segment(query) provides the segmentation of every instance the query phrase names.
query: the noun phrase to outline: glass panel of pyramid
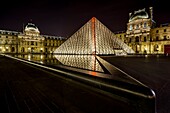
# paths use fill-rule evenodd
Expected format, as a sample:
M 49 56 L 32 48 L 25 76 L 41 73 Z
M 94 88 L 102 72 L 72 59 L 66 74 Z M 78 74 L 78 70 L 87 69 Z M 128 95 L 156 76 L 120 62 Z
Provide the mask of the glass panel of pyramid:
M 97 19 L 94 17 L 91 19 L 83 26 L 69 38 L 60 46 L 53 52 L 56 54 L 126 54 L 128 53 L 131 54 L 135 52 L 127 45 L 121 40 L 115 36 L 113 32 L 112 32 L 104 25 Z

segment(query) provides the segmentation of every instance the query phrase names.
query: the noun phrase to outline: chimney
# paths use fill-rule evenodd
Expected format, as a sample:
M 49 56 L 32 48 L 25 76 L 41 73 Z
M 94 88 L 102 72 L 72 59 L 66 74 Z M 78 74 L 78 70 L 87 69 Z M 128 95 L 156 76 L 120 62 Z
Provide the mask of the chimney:
M 132 13 L 129 13 L 129 19 L 131 17 Z
M 149 7 L 150 11 L 150 17 L 152 21 L 153 19 L 153 7 Z

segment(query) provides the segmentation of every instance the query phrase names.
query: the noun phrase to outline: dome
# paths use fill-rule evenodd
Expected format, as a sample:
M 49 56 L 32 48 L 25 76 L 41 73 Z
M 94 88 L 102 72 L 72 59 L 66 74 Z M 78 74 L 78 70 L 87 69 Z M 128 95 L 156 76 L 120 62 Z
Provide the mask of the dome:
M 36 24 L 28 23 L 25 28 L 25 31 L 28 31 L 39 32 L 38 28 L 34 25 Z
M 138 10 L 140 11 L 135 11 L 135 13 L 131 15 L 130 20 L 129 18 L 129 22 L 130 22 L 137 19 L 145 19 L 149 17 L 147 12 L 144 10 Z

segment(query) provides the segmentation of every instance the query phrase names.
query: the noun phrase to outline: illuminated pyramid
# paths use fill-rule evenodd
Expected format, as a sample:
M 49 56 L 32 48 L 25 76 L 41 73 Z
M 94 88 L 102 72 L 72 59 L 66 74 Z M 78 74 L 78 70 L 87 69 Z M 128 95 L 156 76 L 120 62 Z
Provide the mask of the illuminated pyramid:
M 60 46 L 54 51 L 54 53 L 59 54 L 114 54 L 121 53 L 125 54 L 130 53 L 134 53 L 134 51 L 128 46 L 114 35 L 114 33 L 112 32 L 98 20 L 94 17 L 90 20 L 76 32 L 69 38 Z

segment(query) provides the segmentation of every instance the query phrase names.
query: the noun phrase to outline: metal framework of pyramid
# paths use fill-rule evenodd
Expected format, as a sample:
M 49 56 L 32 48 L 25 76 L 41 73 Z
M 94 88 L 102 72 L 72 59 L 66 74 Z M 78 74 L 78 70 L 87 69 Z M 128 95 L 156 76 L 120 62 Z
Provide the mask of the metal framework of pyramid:
M 115 36 L 113 32 L 112 32 L 104 25 L 97 19 L 94 17 L 90 20 L 76 32 L 61 45 L 53 52 L 56 54 L 95 54 L 131 54 L 135 52 L 127 45 L 121 40 Z

